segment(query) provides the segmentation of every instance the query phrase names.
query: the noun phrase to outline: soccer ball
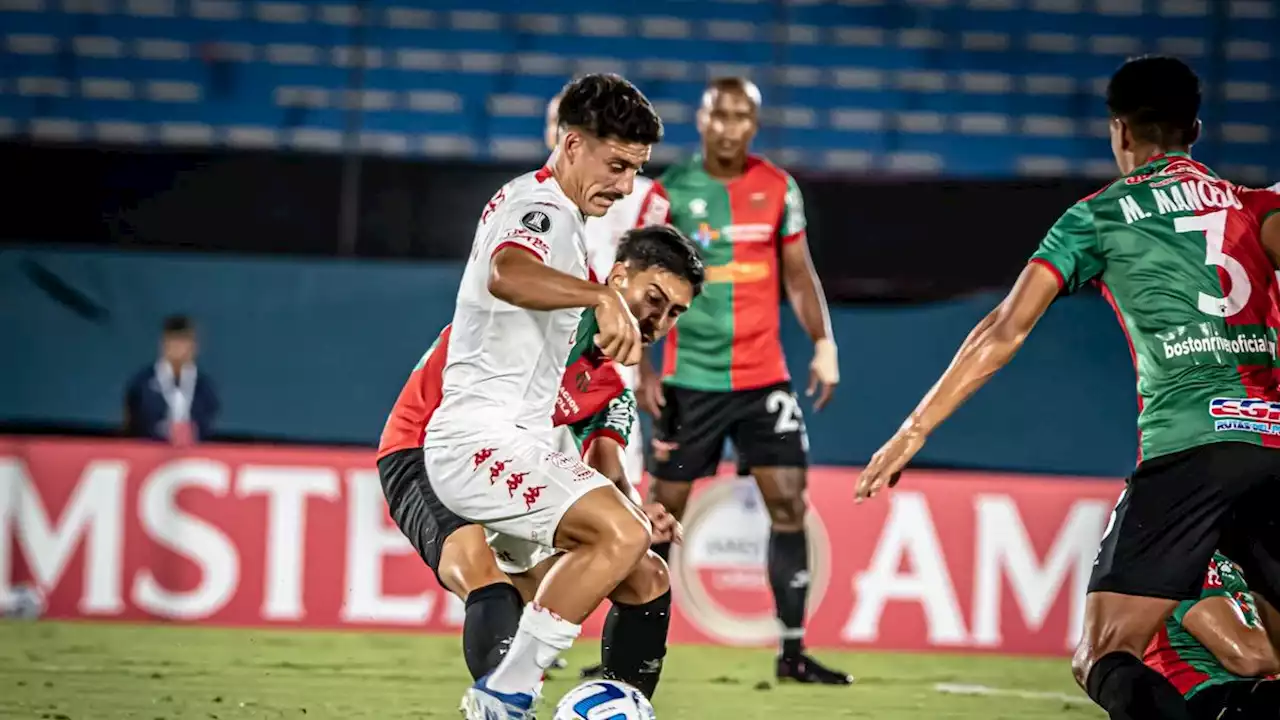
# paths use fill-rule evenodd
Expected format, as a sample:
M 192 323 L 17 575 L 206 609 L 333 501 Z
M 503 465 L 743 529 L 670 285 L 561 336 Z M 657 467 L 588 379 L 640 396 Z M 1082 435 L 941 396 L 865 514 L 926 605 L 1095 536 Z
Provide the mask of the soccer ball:
M 554 720 L 655 720 L 655 713 L 648 699 L 636 688 L 620 682 L 604 680 L 592 680 L 579 685 L 564 696 L 556 707 Z

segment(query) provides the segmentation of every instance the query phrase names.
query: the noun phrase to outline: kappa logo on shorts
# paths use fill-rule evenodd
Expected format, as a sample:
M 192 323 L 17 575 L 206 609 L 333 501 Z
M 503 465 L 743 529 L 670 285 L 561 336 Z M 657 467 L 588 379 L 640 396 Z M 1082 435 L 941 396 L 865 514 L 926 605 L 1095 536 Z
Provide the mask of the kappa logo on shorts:
M 506 482 L 506 486 L 509 492 L 509 497 L 513 498 L 516 491 L 523 483 L 529 472 L 520 472 L 518 473 L 512 473 L 508 478 Z
M 523 498 L 526 506 L 526 510 L 531 510 L 533 506 L 539 500 L 541 491 L 546 489 L 546 485 L 527 488 L 523 494 Z
M 497 481 L 500 476 L 506 469 L 506 464 L 513 461 L 510 459 L 497 461 L 490 467 L 489 473 L 490 475 L 490 484 L 493 485 Z
M 491 457 L 496 452 L 496 448 L 484 448 L 473 454 L 473 471 L 477 469 Z
M 541 211 L 536 210 L 526 213 L 521 219 L 521 224 L 531 231 L 538 233 L 545 233 L 550 229 L 551 223 L 549 215 Z

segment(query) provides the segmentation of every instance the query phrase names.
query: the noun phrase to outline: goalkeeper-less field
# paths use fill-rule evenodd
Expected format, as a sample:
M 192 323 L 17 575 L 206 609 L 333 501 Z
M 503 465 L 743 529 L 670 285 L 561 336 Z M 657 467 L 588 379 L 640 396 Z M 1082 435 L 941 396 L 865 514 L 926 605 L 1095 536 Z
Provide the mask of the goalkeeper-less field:
M 381 720 L 458 717 L 456 704 L 468 680 L 456 637 L 405 633 L 307 632 L 114 624 L 4 621 L 0 623 L 0 717 L 54 720 L 306 718 L 344 720 Z M 770 651 L 682 645 L 671 649 L 655 703 L 659 720 L 751 720 L 851 718 L 903 719 L 932 718 L 1095 720 L 1104 717 L 1071 682 L 1067 659 L 1006 658 L 997 656 L 824 652 L 819 654 L 859 678 L 852 688 L 772 685 Z M 598 654 L 598 644 L 584 641 L 568 655 L 571 670 L 555 672 L 547 684 L 546 697 L 557 698 L 575 684 L 575 669 Z M 550 706 L 545 704 L 539 716 L 550 718 Z

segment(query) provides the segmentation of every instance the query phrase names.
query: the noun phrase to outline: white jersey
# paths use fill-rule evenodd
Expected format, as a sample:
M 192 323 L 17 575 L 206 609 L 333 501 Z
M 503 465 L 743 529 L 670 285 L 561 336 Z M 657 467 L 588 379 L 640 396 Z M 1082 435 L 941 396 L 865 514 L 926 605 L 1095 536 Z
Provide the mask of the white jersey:
M 498 191 L 483 210 L 459 288 L 443 378 L 443 399 L 431 419 L 426 434 L 428 447 L 518 429 L 550 434 L 555 401 L 583 308 L 542 311 L 528 311 L 497 299 L 488 290 L 491 257 L 499 250 L 512 245 L 528 251 L 552 268 L 583 279 L 588 275 L 583 216 L 546 169 L 516 178 Z

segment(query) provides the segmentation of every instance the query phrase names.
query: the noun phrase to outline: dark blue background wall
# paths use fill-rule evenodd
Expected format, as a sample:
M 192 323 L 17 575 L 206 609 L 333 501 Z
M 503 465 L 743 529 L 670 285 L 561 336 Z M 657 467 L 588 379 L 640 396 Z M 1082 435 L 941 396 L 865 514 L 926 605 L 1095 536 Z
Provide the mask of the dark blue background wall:
M 160 319 L 173 312 L 191 313 L 201 326 L 203 345 L 200 367 L 218 382 L 225 408 L 220 428 L 227 433 L 312 441 L 374 443 L 406 372 L 450 316 L 461 266 L 448 264 L 228 259 L 224 257 L 16 249 L 0 251 L 0 422 L 108 426 L 120 423 L 123 382 L 131 372 L 154 359 Z M 1135 457 L 1133 374 L 1126 345 L 1109 308 L 1096 296 L 1063 299 L 1050 312 L 1014 362 L 937 433 L 921 453 L 921 461 L 937 465 L 1112 476 L 1126 473 Z M 843 383 L 830 408 L 808 416 L 814 461 L 825 464 L 861 464 L 891 432 L 946 365 L 959 342 L 999 297 L 990 294 L 936 304 L 869 309 L 833 308 Z M 810 348 L 788 310 L 784 310 L 784 341 L 798 385 L 806 381 Z

